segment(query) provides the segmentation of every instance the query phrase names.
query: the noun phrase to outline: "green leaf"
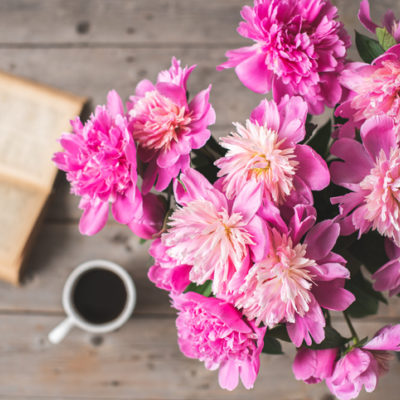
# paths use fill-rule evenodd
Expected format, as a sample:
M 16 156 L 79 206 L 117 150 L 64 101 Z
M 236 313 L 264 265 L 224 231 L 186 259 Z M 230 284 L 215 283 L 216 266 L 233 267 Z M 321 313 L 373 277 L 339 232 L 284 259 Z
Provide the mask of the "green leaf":
M 384 243 L 385 239 L 375 231 L 371 231 L 362 236 L 359 240 L 354 241 L 349 248 L 349 252 L 361 262 L 368 270 L 372 274 L 376 272 L 381 266 L 388 262 L 388 258 L 385 251 Z
M 198 285 L 195 283 L 191 282 L 185 290 L 184 293 L 190 292 L 194 292 L 202 295 L 206 297 L 211 297 L 212 293 L 212 280 L 207 280 L 204 284 L 200 285 Z
M 316 344 L 314 343 L 310 346 L 306 346 L 312 349 L 317 350 L 332 348 L 336 348 L 340 347 L 345 344 L 348 340 L 340 335 L 340 333 L 330 326 L 326 326 L 325 329 L 325 338 L 320 344 Z
M 360 56 L 363 61 L 370 64 L 373 60 L 384 53 L 384 50 L 377 40 L 375 40 L 363 35 L 356 31 L 355 30 L 356 38 L 356 45 Z
M 206 145 L 208 146 L 218 154 L 222 157 L 226 155 L 227 149 L 226 149 L 219 144 L 215 138 L 211 135 L 209 140 L 207 141 Z
M 141 245 L 145 244 L 147 241 L 146 239 L 140 238 L 139 243 Z
M 262 353 L 271 354 L 283 354 L 282 348 L 280 342 L 276 339 L 275 338 L 266 336 L 265 338 L 264 336 L 264 345 L 262 351 Z
M 332 128 L 332 123 L 330 118 L 324 125 L 315 132 L 311 137 L 307 143 L 311 147 L 324 158 L 326 158 L 328 154 L 329 144 L 331 138 Z
M 379 43 L 383 49 L 385 51 L 397 44 L 397 43 L 394 37 L 390 34 L 386 28 L 382 28 L 378 27 L 377 29 L 376 27 L 376 33 Z
M 379 306 L 379 301 L 386 303 L 388 302 L 386 300 L 380 292 L 376 292 L 372 287 L 372 284 L 363 277 L 363 276 L 360 270 L 359 272 L 351 276 L 351 279 L 346 282 L 345 288 L 350 291 L 355 295 L 356 299 L 350 306 L 346 311 L 351 317 L 357 318 L 361 318 L 369 315 L 373 315 L 377 313 Z
M 266 337 L 271 337 L 282 340 L 287 342 L 291 342 L 291 341 L 287 332 L 286 326 L 284 325 L 279 325 L 271 329 L 266 331 Z

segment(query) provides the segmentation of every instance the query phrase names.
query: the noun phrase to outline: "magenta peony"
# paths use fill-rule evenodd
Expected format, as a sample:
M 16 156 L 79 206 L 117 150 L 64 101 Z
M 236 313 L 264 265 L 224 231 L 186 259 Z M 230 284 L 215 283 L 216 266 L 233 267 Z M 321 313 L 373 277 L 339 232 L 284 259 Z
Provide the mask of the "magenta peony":
M 226 52 L 228 60 L 216 69 L 234 68 L 241 82 L 250 89 L 258 93 L 265 93 L 273 89 L 274 100 L 280 100 L 285 94 L 302 96 L 309 106 L 310 114 L 321 114 L 325 106 L 334 107 L 342 98 L 342 90 L 336 75 L 344 68 L 346 52 L 351 42 L 341 23 L 337 21 L 337 9 L 327 0 L 254 0 L 254 7 L 244 6 L 241 13 L 244 20 L 237 29 L 239 34 L 254 41 L 255 45 Z
M 173 259 L 167 255 L 167 248 L 162 244 L 161 239 L 157 239 L 152 242 L 148 253 L 153 257 L 155 264 L 149 268 L 148 275 L 149 279 L 158 287 L 162 289 L 176 294 L 181 293 L 186 289 L 191 282 L 189 278 L 189 274 L 192 267 L 188 265 L 177 265 L 174 259 Z
M 144 172 L 142 190 L 143 194 L 147 194 L 155 183 L 156 190 L 161 191 L 167 188 L 172 179 L 177 177 L 179 173 L 190 166 L 190 150 L 202 148 L 210 137 L 208 126 L 215 123 L 215 112 L 209 102 L 209 97 L 211 86 L 197 94 L 188 104 L 186 83 L 189 76 L 195 66 L 182 68 L 179 61 L 173 58 L 171 68 L 167 71 L 160 72 L 157 82 L 154 86 L 149 80 L 143 80 L 137 85 L 135 95 L 131 97 L 128 104 L 130 127 L 132 134 L 138 145 L 138 155 L 143 162 L 148 164 Z
M 228 136 L 221 139 L 221 145 L 228 150 L 226 156 L 216 161 L 215 165 L 221 168 L 217 176 L 222 177 L 221 184 L 228 197 L 231 198 L 241 191 L 248 181 L 253 180 L 261 185 L 264 197 L 280 205 L 289 199 L 295 205 L 298 201 L 299 196 L 296 191 L 302 193 L 308 203 L 313 203 L 311 190 L 321 190 L 329 184 L 330 180 L 329 170 L 325 162 L 310 146 L 297 144 L 305 137 L 305 124 L 307 113 L 307 104 L 299 97 L 284 96 L 278 105 L 274 101 L 263 100 L 257 108 L 253 110 L 250 119 L 246 123 L 246 127 L 235 123 L 237 131 Z
M 134 218 L 130 221 L 128 225 L 132 232 L 141 238 L 149 240 L 154 239 L 160 235 L 163 227 L 164 220 L 167 210 L 166 200 L 162 196 L 158 196 L 152 193 L 149 193 L 143 196 L 143 211 L 142 215 Z
M 348 400 L 356 398 L 364 385 L 366 392 L 372 392 L 376 387 L 380 376 L 389 371 L 389 361 L 392 356 L 388 351 L 400 351 L 400 325 L 390 326 L 389 324 L 376 333 L 372 340 L 360 348 L 355 348 L 343 356 L 336 364 L 332 376 L 326 379 L 327 386 L 331 392 L 341 400 Z
M 318 383 L 330 377 L 332 374 L 335 362 L 338 355 L 338 348 L 333 348 L 316 350 L 303 347 L 298 349 L 293 364 L 293 371 L 297 380 L 302 380 L 308 384 L 313 384 Z
M 59 169 L 67 172 L 66 176 L 71 185 L 71 192 L 82 197 L 79 207 L 84 210 L 79 227 L 82 234 L 93 235 L 102 229 L 107 222 L 109 206 L 111 202 L 113 217 L 122 224 L 127 224 L 135 217 L 139 219 L 142 215 L 142 201 L 140 192 L 137 188 L 136 149 L 135 144 L 128 130 L 128 123 L 125 117 L 122 101 L 114 90 L 108 93 L 107 106 L 98 106 L 84 126 L 78 117 L 71 124 L 75 134 L 63 133 L 60 142 L 65 151 L 54 154 L 53 160 Z
M 242 315 L 230 304 L 220 299 L 205 297 L 192 291 L 178 296 L 172 296 L 173 306 L 179 311 L 176 323 L 178 334 L 178 341 L 180 349 L 185 356 L 203 361 L 207 369 L 212 370 L 219 368 L 219 383 L 222 388 L 233 390 L 238 384 L 240 378 L 244 386 L 248 389 L 252 388 L 256 379 L 260 365 L 259 357 L 263 347 L 263 340 L 266 328 L 257 328 L 251 323 L 243 320 Z
M 398 137 L 395 132 L 393 119 L 385 116 L 379 116 L 368 119 L 361 127 L 362 144 L 353 139 L 343 138 L 334 143 L 331 149 L 331 153 L 344 161 L 336 161 L 331 164 L 331 173 L 333 182 L 350 190 L 350 193 L 331 199 L 332 203 L 340 205 L 342 233 L 346 235 L 358 230 L 360 235 L 371 229 L 376 230 L 382 235 L 394 241 L 396 245 L 400 246 L 400 211 L 398 206 L 400 198 L 400 150 L 398 146 Z

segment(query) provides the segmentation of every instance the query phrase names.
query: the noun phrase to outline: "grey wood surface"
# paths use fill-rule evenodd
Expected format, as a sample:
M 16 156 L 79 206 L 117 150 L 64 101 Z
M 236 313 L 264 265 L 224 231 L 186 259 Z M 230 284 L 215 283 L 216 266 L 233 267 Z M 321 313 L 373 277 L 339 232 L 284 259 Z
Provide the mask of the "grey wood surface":
M 216 373 L 205 370 L 201 362 L 187 359 L 178 352 L 174 316 L 165 293 L 155 288 L 147 279 L 149 258 L 146 252 L 148 245 L 141 245 L 128 229 L 110 221 L 106 229 L 94 237 L 81 237 L 78 231 L 79 212 L 76 198 L 70 195 L 64 176 L 59 174 L 50 200 L 45 219 L 32 251 L 27 260 L 24 281 L 19 289 L 0 282 L 0 399 L 134 399 L 138 400 L 253 399 L 327 400 L 331 398 L 324 385 L 309 386 L 295 380 L 290 369 L 294 350 L 288 347 L 285 356 L 262 356 L 261 371 L 254 390 L 249 392 L 241 387 L 231 393 L 218 389 Z M 215 66 L 224 60 L 224 51 L 245 43 L 235 32 L 242 0 L 0 0 L 0 68 L 13 73 L 81 95 L 90 97 L 93 104 L 103 103 L 108 90 L 115 87 L 125 99 L 132 93 L 137 82 L 145 77 L 154 80 L 159 70 L 167 68 L 173 54 L 187 64 L 198 63 L 189 85 L 193 93 L 213 83 L 212 100 L 217 112 L 217 123 L 214 133 L 218 136 L 228 132 L 232 121 L 243 121 L 261 98 L 241 86 L 233 71 L 215 72 Z M 138 288 L 138 303 L 135 313 L 128 324 L 115 333 L 102 336 L 94 336 L 75 329 L 60 345 L 54 346 L 47 341 L 47 334 L 63 317 L 61 294 L 64 281 L 72 269 L 82 261 L 102 257 L 118 262 L 132 274 Z M 371 395 L 361 394 L 360 399 L 398 400 L 400 390 L 400 363 L 394 361 L 390 373 L 382 379 L 377 391 Z M 371 335 L 384 324 L 400 322 L 400 301 L 395 301 L 388 307 L 382 307 L 379 316 L 357 323 L 361 332 Z M 343 19 L 350 32 L 355 28 L 362 30 L 355 16 L 358 0 L 336 0 Z M 387 7 L 392 7 L 400 17 L 400 3 L 394 0 L 371 1 L 374 18 L 378 21 Z M 341 329 L 347 334 L 339 316 L 335 316 Z

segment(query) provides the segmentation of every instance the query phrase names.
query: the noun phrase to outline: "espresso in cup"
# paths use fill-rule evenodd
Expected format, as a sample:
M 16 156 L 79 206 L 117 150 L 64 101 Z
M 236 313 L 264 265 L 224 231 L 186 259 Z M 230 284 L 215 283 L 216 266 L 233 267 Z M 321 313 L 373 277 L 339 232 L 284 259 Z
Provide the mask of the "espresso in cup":
M 62 299 L 67 318 L 51 331 L 48 336 L 51 343 L 57 343 L 61 342 L 72 327 L 76 326 L 88 332 L 100 334 L 110 332 L 119 328 L 128 320 L 134 309 L 136 301 L 136 290 L 131 277 L 122 267 L 110 261 L 104 260 L 92 260 L 78 266 L 69 276 L 64 286 Z
M 116 319 L 121 314 L 125 307 L 127 298 L 127 292 L 124 283 L 120 277 L 112 271 L 100 267 L 89 270 L 82 274 L 75 284 L 72 295 L 74 308 L 80 315 L 84 319 L 89 323 L 98 324 L 104 324 Z

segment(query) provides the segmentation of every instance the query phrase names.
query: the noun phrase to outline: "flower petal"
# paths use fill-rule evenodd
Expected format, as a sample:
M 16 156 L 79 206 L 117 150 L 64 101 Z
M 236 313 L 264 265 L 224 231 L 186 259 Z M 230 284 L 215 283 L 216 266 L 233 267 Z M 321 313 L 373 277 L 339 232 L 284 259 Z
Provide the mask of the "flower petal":
M 330 181 L 330 176 L 328 168 L 325 161 L 310 147 L 305 145 L 296 145 L 295 150 L 296 158 L 299 162 L 297 173 L 302 180 L 313 190 L 321 190 L 328 186 Z
M 109 206 L 108 202 L 97 202 L 97 204 L 92 204 L 88 203 L 84 206 L 84 210 L 80 220 L 79 226 L 79 230 L 82 235 L 88 235 L 90 236 L 95 234 L 102 230 L 107 222 Z
M 326 220 L 321 222 L 316 225 L 310 230 L 306 236 L 304 241 L 307 245 L 307 256 L 312 259 L 317 260 L 321 259 L 327 256 L 334 246 L 339 235 L 340 231 L 340 226 L 336 223 L 331 220 Z
M 399 351 L 400 351 L 400 324 L 396 325 L 388 325 L 384 327 L 376 333 L 372 339 L 363 347 L 364 349 L 373 350 Z
M 385 153 L 388 159 L 390 155 L 391 149 L 396 146 L 397 139 L 394 128 L 394 122 L 392 118 L 385 116 L 375 116 L 368 119 L 361 127 L 361 137 L 365 147 L 374 162 L 382 149 Z
M 372 33 L 375 34 L 376 29 L 379 26 L 374 23 L 373 23 L 370 17 L 370 9 L 368 0 L 363 0 L 360 4 L 360 8 L 358 13 L 358 17 L 362 25 L 368 30 Z
M 251 112 L 250 119 L 253 122 L 257 122 L 259 126 L 264 126 L 276 132 L 280 131 L 279 130 L 280 122 L 280 117 L 277 104 L 273 101 L 269 101 L 265 99 L 260 102 L 260 104 Z
M 271 73 L 266 65 L 265 60 L 265 54 L 261 53 L 256 53 L 239 64 L 235 69 L 238 77 L 243 84 L 249 89 L 257 93 L 266 93 L 270 91 L 271 87 Z

